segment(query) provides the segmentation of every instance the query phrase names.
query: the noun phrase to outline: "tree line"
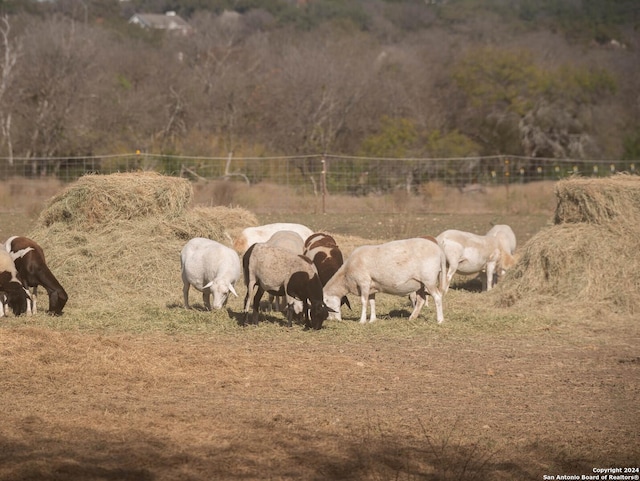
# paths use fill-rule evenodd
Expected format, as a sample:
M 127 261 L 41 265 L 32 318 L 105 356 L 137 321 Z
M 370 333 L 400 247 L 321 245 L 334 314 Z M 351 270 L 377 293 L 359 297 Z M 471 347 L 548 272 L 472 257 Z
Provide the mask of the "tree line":
M 323 152 L 380 157 L 459 157 L 503 154 L 536 157 L 593 159 L 640 158 L 640 32 L 636 0 L 582 0 L 577 2 L 472 0 L 356 0 L 258 1 L 192 0 L 174 1 L 61 0 L 49 2 L 0 2 L 0 157 L 9 165 L 19 158 L 32 158 L 33 174 L 57 169 L 46 160 L 136 151 L 197 156 L 243 156 L 293 155 Z M 133 13 L 163 13 L 169 9 L 184 17 L 193 28 L 187 36 L 147 29 L 127 23 Z

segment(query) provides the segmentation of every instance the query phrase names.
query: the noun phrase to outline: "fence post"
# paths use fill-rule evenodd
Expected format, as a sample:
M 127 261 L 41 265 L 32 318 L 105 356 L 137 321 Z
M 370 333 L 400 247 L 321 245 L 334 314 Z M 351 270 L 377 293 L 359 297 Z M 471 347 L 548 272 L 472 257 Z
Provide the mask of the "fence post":
M 326 190 L 327 192 L 326 183 L 326 161 L 325 154 L 323 154 L 321 161 L 322 168 L 321 173 L 321 185 L 322 207 L 322 215 L 326 214 Z
M 506 197 L 507 205 L 508 207 L 509 195 L 510 172 L 510 166 L 509 168 L 510 160 L 507 158 L 505 158 L 504 163 L 505 164 L 504 169 L 504 175 L 506 191 Z

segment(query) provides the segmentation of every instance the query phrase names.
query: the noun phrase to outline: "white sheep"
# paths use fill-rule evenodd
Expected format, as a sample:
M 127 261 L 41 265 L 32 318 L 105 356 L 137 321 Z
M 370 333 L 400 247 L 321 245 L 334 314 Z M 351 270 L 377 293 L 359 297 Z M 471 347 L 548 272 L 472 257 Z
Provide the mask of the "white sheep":
M 485 235 L 488 236 L 492 236 L 498 238 L 504 250 L 510 254 L 514 256 L 516 250 L 517 244 L 516 238 L 515 234 L 512 229 L 509 225 L 497 224 L 492 227 Z
M 284 249 L 296 254 L 303 254 L 304 250 L 305 241 L 298 232 L 288 230 L 282 230 L 274 233 L 266 242 L 268 245 Z
M 501 277 L 503 273 L 515 264 L 515 259 L 503 246 L 503 242 L 497 237 L 490 235 L 483 236 L 453 229 L 449 229 L 439 234 L 436 238 L 444 250 L 448 265 L 446 285 L 447 291 L 453 277 L 457 273 L 465 275 L 483 273 L 483 290 L 491 290 L 494 282 L 494 273 Z
M 203 293 L 203 301 L 206 309 L 211 311 L 210 296 L 213 293 L 213 308 L 220 309 L 226 304 L 230 291 L 234 296 L 238 296 L 233 284 L 242 276 L 242 270 L 238 254 L 232 249 L 210 239 L 202 238 L 193 238 L 186 243 L 181 252 L 181 260 L 184 300 L 185 308 L 190 308 L 188 298 L 190 285 Z
M 233 247 L 240 255 L 244 254 L 249 247 L 255 243 L 268 241 L 275 232 L 286 230 L 298 233 L 304 242 L 313 232 L 311 229 L 303 225 L 295 223 L 273 223 L 255 227 L 248 227 L 244 229 L 238 237 L 234 240 Z
M 360 295 L 362 305 L 361 324 L 367 323 L 367 300 L 371 309 L 369 322 L 376 322 L 375 301 L 375 294 L 379 292 L 401 296 L 415 293 L 416 301 L 410 319 L 416 318 L 426 302 L 427 293 L 433 297 L 436 307 L 437 323 L 444 321 L 442 301 L 445 289 L 446 259 L 440 246 L 431 240 L 423 238 L 415 238 L 388 242 L 380 245 L 366 245 L 355 248 L 342 266 L 331 278 L 324 287 L 324 299 L 327 306 L 336 312 L 336 317 L 341 320 L 340 307 L 342 298 L 348 294 Z

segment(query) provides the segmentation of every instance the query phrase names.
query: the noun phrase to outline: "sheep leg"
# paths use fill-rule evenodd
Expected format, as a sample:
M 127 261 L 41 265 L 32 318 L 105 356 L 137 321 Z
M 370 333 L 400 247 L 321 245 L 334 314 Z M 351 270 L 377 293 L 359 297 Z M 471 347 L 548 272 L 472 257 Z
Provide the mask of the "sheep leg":
M 423 286 L 419 291 L 416 292 L 416 303 L 414 309 L 409 318 L 410 321 L 418 317 L 419 314 L 426 302 L 426 294 Z
M 37 312 L 37 290 L 38 286 L 34 286 L 32 289 L 31 300 L 27 299 L 27 313 L 31 315 L 35 315 Z
M 247 291 L 245 297 L 245 317 L 243 323 L 244 326 L 249 318 L 249 313 L 251 306 L 251 297 L 257 285 L 254 280 L 247 283 Z
M 493 278 L 495 270 L 495 263 L 493 262 L 488 262 L 486 266 L 486 291 L 488 291 L 492 289 L 493 285 Z
M 360 296 L 361 304 L 361 311 L 360 324 L 365 324 L 367 321 L 367 302 L 369 297 L 368 292 L 368 287 L 367 289 L 361 288 Z
M 210 296 L 211 298 L 211 289 L 209 288 L 205 288 L 202 292 L 203 298 L 203 302 L 205 306 L 206 310 L 211 311 Z
M 415 308 L 417 300 L 417 293 L 415 292 L 411 293 L 408 296 L 411 303 L 412 308 Z M 428 297 L 425 296 L 425 306 L 428 306 Z
M 376 315 L 375 302 L 375 294 L 371 294 L 369 295 L 370 313 L 370 318 L 369 322 L 372 323 L 376 321 L 377 319 Z
M 458 264 L 457 262 L 454 262 L 449 265 L 449 268 L 447 272 L 446 279 L 445 294 L 448 290 L 451 282 L 457 270 Z
M 438 290 L 440 289 L 435 289 L 431 294 L 434 300 L 434 303 L 436 307 L 437 323 L 440 324 L 444 321 L 443 310 L 443 294 Z
M 291 303 L 287 303 L 286 308 L 286 312 L 288 324 L 287 324 L 289 328 L 291 328 L 294 314 L 294 306 L 292 301 Z
M 265 291 L 258 284 L 258 288 L 253 300 L 252 324 L 258 325 L 259 315 L 259 310 L 260 302 Z
M 188 299 L 189 295 L 190 285 L 188 282 L 183 282 L 183 292 L 184 304 L 186 309 L 190 309 L 190 307 Z

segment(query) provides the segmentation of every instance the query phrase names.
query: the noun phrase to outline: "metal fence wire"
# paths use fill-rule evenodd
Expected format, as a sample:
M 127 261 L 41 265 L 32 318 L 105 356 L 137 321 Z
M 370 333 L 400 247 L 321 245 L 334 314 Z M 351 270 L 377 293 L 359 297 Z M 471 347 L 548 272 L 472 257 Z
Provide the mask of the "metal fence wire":
M 322 154 L 280 157 L 199 157 L 153 154 L 137 152 L 131 154 L 62 158 L 0 158 L 0 180 L 6 180 L 16 176 L 30 178 L 54 177 L 69 183 L 86 174 L 109 174 L 118 172 L 155 171 L 164 174 L 204 180 L 225 179 L 253 184 L 264 182 L 286 185 L 302 193 L 324 193 L 356 195 L 382 194 L 400 189 L 417 192 L 422 184 L 437 182 L 463 189 L 479 186 L 505 185 L 546 180 L 558 180 L 574 175 L 586 177 L 603 177 L 622 172 L 637 174 L 640 160 L 592 160 L 539 158 L 500 155 L 496 156 L 455 158 L 377 158 Z

